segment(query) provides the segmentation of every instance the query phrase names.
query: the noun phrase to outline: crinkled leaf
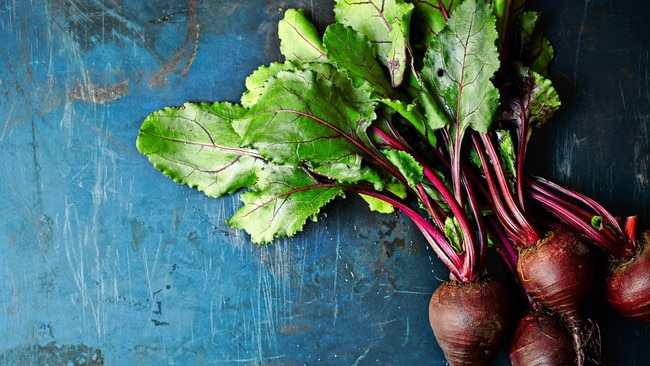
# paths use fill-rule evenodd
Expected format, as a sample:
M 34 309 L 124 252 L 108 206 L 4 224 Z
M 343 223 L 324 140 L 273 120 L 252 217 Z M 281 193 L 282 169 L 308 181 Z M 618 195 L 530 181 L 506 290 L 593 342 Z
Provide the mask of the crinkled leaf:
M 239 146 L 240 137 L 231 127 L 232 120 L 241 117 L 246 111 L 242 106 L 226 103 L 210 104 L 206 103 L 196 104 L 187 103 L 178 108 L 167 108 L 154 112 L 145 119 L 140 129 L 136 144 L 140 152 L 147 156 L 155 167 L 176 182 L 204 191 L 208 196 L 215 197 L 232 193 L 241 188 L 248 187 L 256 181 L 256 172 L 264 163 L 257 152 L 251 149 L 246 149 Z
M 388 68 L 393 87 L 401 85 L 408 65 L 408 48 L 410 19 L 414 5 L 406 3 L 402 0 L 369 0 L 365 1 L 351 0 L 336 0 L 334 11 L 337 22 L 350 26 L 368 37 L 377 48 L 377 54 L 384 65 Z
M 415 186 L 424 180 L 423 168 L 412 155 L 402 150 L 386 149 L 382 152 L 392 164 L 398 168 L 410 186 Z
M 320 77 L 329 81 L 345 95 L 350 99 L 352 103 L 360 103 L 362 106 L 369 102 L 369 99 L 373 92 L 373 86 L 364 79 L 351 77 L 347 70 L 339 68 L 334 64 L 318 63 L 304 65 L 306 66 L 301 70 L 313 71 L 319 74 Z
M 255 104 L 264 91 L 264 84 L 271 78 L 276 76 L 279 71 L 286 70 L 290 70 L 296 68 L 296 66 L 290 63 L 285 62 L 285 63 L 274 62 L 267 66 L 261 66 L 247 77 L 245 83 L 247 89 L 243 94 L 241 98 L 241 104 L 246 107 L 250 107 Z
M 455 251 L 460 252 L 464 249 L 461 231 L 458 220 L 454 216 L 454 218 L 448 216 L 445 220 L 445 225 L 444 229 L 445 235 L 449 241 Z
M 468 127 L 482 133 L 487 132 L 498 104 L 499 92 L 490 81 L 499 67 L 498 52 L 495 43 L 497 36 L 495 28 L 495 18 L 488 4 L 481 1 L 478 3 L 474 0 L 466 0 L 454 10 L 445 28 L 433 39 L 425 57 L 425 65 L 421 74 L 427 86 L 441 97 L 439 101 L 455 123 L 456 127 L 463 131 Z
M 592 227 L 598 230 L 601 230 L 603 227 L 603 223 L 604 219 L 603 217 L 599 215 L 595 215 L 594 217 L 593 215 L 590 221 Z
M 343 191 L 340 187 L 316 183 L 312 177 L 302 169 L 286 166 L 274 166 L 270 165 L 258 171 L 259 178 L 254 191 L 247 191 L 241 194 L 240 198 L 244 204 L 227 222 L 231 227 L 247 231 L 251 236 L 253 242 L 260 243 L 268 243 L 279 237 L 291 236 L 302 229 L 308 220 L 316 221 L 318 212 L 329 202 L 336 197 L 343 195 Z
M 351 80 L 346 71 L 337 69 L 336 66 L 330 63 L 319 62 L 309 63 L 293 63 L 288 61 L 281 63 L 275 62 L 267 66 L 261 66 L 246 78 L 246 86 L 248 90 L 242 95 L 241 100 L 242 105 L 248 108 L 255 104 L 266 91 L 265 84 L 270 80 L 276 77 L 280 71 L 307 70 L 318 73 L 322 78 L 327 79 L 351 97 L 357 95 L 361 96 L 360 101 L 367 101 L 367 93 L 371 91 L 372 87 L 365 80 L 359 79 Z
M 363 34 L 350 27 L 339 23 L 336 23 L 329 26 L 326 30 L 323 39 L 327 52 L 327 57 L 341 69 L 345 69 L 350 77 L 362 79 L 367 82 L 372 86 L 374 94 L 386 98 L 395 97 L 395 91 L 386 76 L 384 70 L 377 60 L 375 51 L 368 38 Z
M 425 80 L 420 79 L 412 75 L 409 80 L 410 84 L 409 89 L 414 98 L 414 102 L 420 105 L 425 117 L 426 126 L 423 126 L 422 129 L 435 130 L 448 126 L 451 122 L 450 117 L 451 117 L 441 105 L 440 98 L 435 93 L 432 88 L 428 86 Z
M 284 17 L 278 24 L 278 34 L 280 41 L 280 51 L 287 61 L 299 63 L 308 62 L 328 62 L 320 36 L 313 24 L 306 18 L 302 9 L 288 9 L 285 13 Z
M 351 173 L 366 173 L 361 170 L 363 152 L 370 144 L 365 131 L 375 117 L 374 105 L 366 94 L 366 103 L 362 103 L 360 94 L 348 95 L 353 89 L 342 90 L 321 75 L 312 71 L 298 70 L 290 72 L 283 71 L 267 82 L 263 95 L 244 117 L 234 122 L 233 126 L 242 137 L 242 144 L 258 151 L 268 160 L 280 165 L 306 166 L 313 170 L 318 170 L 331 165 L 344 166 L 349 169 L 343 178 L 349 181 Z M 340 179 L 336 175 L 330 179 Z M 341 171 L 336 169 L 329 172 Z
M 559 107 L 561 103 L 559 97 L 550 80 L 526 67 L 519 67 L 519 76 L 508 91 L 511 96 L 504 102 L 503 115 L 502 119 L 512 121 L 525 130 L 524 133 L 527 140 L 529 138 L 534 128 L 537 128 L 547 122 Z

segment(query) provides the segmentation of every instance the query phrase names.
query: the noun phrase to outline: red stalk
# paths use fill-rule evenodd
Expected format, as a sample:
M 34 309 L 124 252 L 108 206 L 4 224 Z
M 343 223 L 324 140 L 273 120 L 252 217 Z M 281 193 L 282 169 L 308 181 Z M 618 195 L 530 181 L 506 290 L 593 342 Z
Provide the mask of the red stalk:
M 541 178 L 528 178 L 527 182 L 529 195 L 543 206 L 545 210 L 577 232 L 583 238 L 599 247 L 614 258 L 630 258 L 637 250 L 635 235 L 636 225 L 636 218 L 628 218 L 626 222 L 626 230 L 622 229 L 617 219 L 603 207 L 591 198 Z M 593 217 L 602 217 L 602 224 L 597 228 L 593 226 L 592 221 Z M 573 203 L 568 200 L 577 202 Z
M 460 273 L 459 280 L 472 280 L 478 276 L 478 270 L 484 261 L 486 248 L 485 244 L 486 240 L 484 231 L 482 228 L 482 220 L 478 211 L 478 205 L 472 196 L 473 194 L 467 183 L 463 185 L 470 201 L 470 208 L 472 208 L 474 219 L 478 227 L 478 240 L 474 239 L 473 230 L 466 216 L 466 213 L 460 204 L 457 198 L 463 191 L 453 194 L 442 180 L 414 150 L 397 138 L 392 136 L 377 126 L 371 126 L 372 131 L 375 135 L 385 146 L 407 152 L 416 159 L 423 169 L 423 175 L 427 180 L 441 195 L 444 203 L 449 209 L 452 217 L 456 219 L 461 232 L 463 247 L 465 251 L 465 259 Z M 431 215 L 440 227 L 444 227 L 444 220 L 436 217 L 436 211 L 432 207 L 424 189 L 421 186 L 417 191 L 420 198 Z M 463 178 L 460 182 L 465 182 Z

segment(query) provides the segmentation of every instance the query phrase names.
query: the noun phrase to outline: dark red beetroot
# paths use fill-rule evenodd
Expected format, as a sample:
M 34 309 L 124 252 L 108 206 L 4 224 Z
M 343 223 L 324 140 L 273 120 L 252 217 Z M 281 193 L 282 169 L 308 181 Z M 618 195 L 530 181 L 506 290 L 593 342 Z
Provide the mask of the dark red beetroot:
M 646 231 L 641 234 L 641 239 L 638 243 L 639 247 L 635 256 L 630 259 L 623 262 L 612 268 L 605 287 L 605 294 L 608 302 L 612 308 L 622 315 L 643 322 L 650 322 L 650 231 Z
M 650 322 L 650 231 L 643 232 L 638 241 L 636 233 L 637 216 L 628 216 L 623 222 L 611 214 L 601 205 L 589 197 L 541 178 L 528 179 L 531 196 L 564 225 L 572 229 L 587 241 L 596 245 L 608 255 L 610 265 L 609 274 L 605 286 L 605 296 L 611 307 L 623 316 L 643 322 Z M 594 218 L 600 218 L 599 226 L 594 226 Z
M 452 280 L 441 284 L 432 295 L 429 305 L 429 319 L 434 334 L 450 365 L 491 365 L 506 338 L 510 327 L 510 311 L 505 290 L 496 280 L 480 280 L 464 283 Z
M 539 312 L 528 314 L 520 320 L 515 330 L 510 346 L 509 356 L 513 366 L 556 366 L 573 365 L 575 362 L 575 354 L 573 346 L 572 337 L 564 325 L 557 317 L 547 312 L 539 311 Z
M 595 264 L 588 246 L 579 240 L 575 235 L 568 231 L 556 231 L 546 237 L 530 248 L 526 248 L 521 251 L 519 257 L 518 271 L 521 283 L 528 294 L 540 305 L 558 314 L 562 319 L 564 323 L 571 331 L 578 365 L 584 364 L 584 351 L 585 343 L 582 333 L 585 322 L 581 309 L 582 305 L 590 291 L 594 280 Z

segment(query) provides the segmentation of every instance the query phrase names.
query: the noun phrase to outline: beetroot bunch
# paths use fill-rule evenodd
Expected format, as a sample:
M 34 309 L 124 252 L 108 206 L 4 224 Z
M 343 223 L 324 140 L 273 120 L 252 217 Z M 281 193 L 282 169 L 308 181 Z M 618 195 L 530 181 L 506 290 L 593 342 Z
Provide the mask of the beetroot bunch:
M 239 102 L 190 103 L 153 112 L 142 124 L 136 145 L 153 165 L 175 181 L 201 190 L 213 198 L 239 192 L 243 206 L 227 221 L 230 226 L 248 231 L 253 242 L 267 243 L 279 237 L 294 235 L 330 201 L 351 194 L 360 195 L 374 212 L 389 213 L 397 209 L 410 218 L 451 275 L 430 297 L 429 317 L 432 330 L 450 365 L 489 365 L 509 338 L 513 365 L 580 365 L 600 362 L 598 325 L 583 314 L 582 306 L 592 289 L 597 268 L 591 250 L 600 247 L 611 261 L 605 293 L 609 304 L 623 315 L 645 322 L 650 320 L 649 232 L 637 240 L 635 218 L 621 222 L 593 200 L 542 178 L 525 174 L 526 150 L 533 131 L 546 123 L 561 104 L 547 74 L 554 50 L 538 28 L 539 14 L 525 9 L 523 0 L 381 0 L 359 1 L 337 0 L 334 9 L 336 20 L 321 35 L 300 10 L 288 9 L 278 27 L 283 61 L 260 67 L 245 80 L 247 89 Z M 520 290 L 520 301 L 511 304 L 503 286 L 492 278 L 485 265 L 490 249 L 498 254 Z M 511 318 L 518 308 L 525 314 L 520 320 Z

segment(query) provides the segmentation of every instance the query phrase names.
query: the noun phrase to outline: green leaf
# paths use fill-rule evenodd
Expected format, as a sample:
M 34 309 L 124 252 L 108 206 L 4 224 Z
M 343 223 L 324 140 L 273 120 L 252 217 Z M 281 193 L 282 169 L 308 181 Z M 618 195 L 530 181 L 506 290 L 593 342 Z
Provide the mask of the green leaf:
M 370 92 L 382 103 L 407 120 L 424 136 L 434 145 L 436 140 L 431 130 L 444 126 L 444 124 L 436 125 L 433 129 L 425 123 L 425 118 L 420 108 L 414 103 L 408 103 L 400 99 L 399 93 L 393 88 L 382 67 L 377 60 L 372 45 L 366 36 L 347 26 L 337 23 L 329 26 L 324 35 L 324 41 L 328 54 L 328 58 L 337 65 L 339 69 L 344 69 L 350 77 L 362 80 L 371 87 Z
M 395 207 L 388 203 L 383 200 L 371 196 L 360 194 L 361 198 L 368 204 L 371 211 L 373 211 L 384 214 L 390 214 L 395 212 Z
M 423 112 L 426 117 L 426 127 L 423 126 L 421 129 L 436 130 L 448 126 L 451 122 L 451 115 L 439 104 L 441 104 L 439 96 L 435 95 L 425 84 L 413 77 L 410 82 L 413 90 L 420 91 L 414 98 L 422 107 Z
M 406 3 L 402 0 L 369 0 L 365 1 L 351 0 L 336 0 L 334 11 L 337 22 L 350 26 L 368 37 L 377 48 L 377 54 L 384 65 L 388 68 L 391 79 L 392 85 L 396 87 L 402 83 L 408 64 L 408 48 L 410 19 L 414 5 Z
M 358 194 L 368 203 L 370 210 L 373 211 L 385 214 L 389 214 L 395 212 L 395 207 L 381 199 L 366 195 L 362 194 Z M 392 193 L 401 198 L 405 198 L 407 196 L 406 187 L 399 183 L 392 183 L 386 185 L 386 190 Z
M 537 128 L 546 123 L 557 110 L 561 104 L 559 97 L 550 80 L 540 74 L 530 70 L 527 73 L 524 69 L 523 74 L 527 87 L 524 89 L 528 91 L 529 98 L 526 105 L 528 110 L 529 121 L 533 126 Z
M 287 61 L 298 63 L 311 62 L 328 62 L 327 57 L 318 32 L 312 23 L 305 17 L 304 12 L 300 9 L 288 9 L 285 13 L 284 18 L 278 22 L 278 34 L 280 41 L 280 51 Z
M 244 117 L 234 122 L 233 127 L 242 137 L 242 144 L 260 152 L 268 160 L 279 165 L 306 166 L 312 170 L 324 169 L 333 164 L 346 167 L 350 170 L 360 171 L 363 156 L 370 145 L 366 129 L 375 118 L 374 103 L 370 101 L 369 95 L 351 94 L 355 89 L 340 89 L 320 74 L 310 71 L 297 70 L 290 72 L 282 71 L 265 85 L 266 90 L 257 102 Z M 349 179 L 350 171 L 344 178 Z M 336 175 L 330 179 L 339 179 Z M 365 97 L 365 103 L 360 102 Z
M 335 185 L 327 185 L 316 182 L 312 176 L 302 169 L 286 166 L 275 166 L 269 165 L 258 171 L 259 178 L 254 191 L 248 191 L 241 194 L 240 198 L 244 204 L 227 222 L 231 227 L 247 231 L 251 236 L 252 241 L 261 244 L 270 242 L 275 238 L 291 236 L 302 229 L 308 220 L 316 221 L 318 211 L 335 197 L 344 195 L 342 188 Z
M 498 141 L 498 148 L 500 156 L 500 160 L 503 172 L 510 183 L 510 188 L 514 193 L 514 185 L 516 181 L 517 171 L 516 162 L 517 162 L 515 145 L 509 130 L 496 130 L 496 134 Z
M 139 151 L 148 157 L 150 161 L 156 168 L 176 182 L 204 191 L 208 196 L 215 197 L 232 193 L 242 188 L 251 186 L 256 180 L 256 170 L 265 164 L 255 150 L 242 148 L 239 145 L 240 136 L 231 128 L 231 122 L 245 114 L 246 110 L 240 106 L 223 102 L 212 104 L 205 103 L 195 104 L 187 103 L 178 108 L 167 108 L 154 112 L 145 119 L 140 129 L 136 144 Z
M 409 104 L 400 100 L 388 99 L 380 99 L 379 101 L 408 121 L 428 142 L 430 146 L 436 146 L 436 138 L 434 132 L 436 129 L 444 127 L 445 124 L 439 123 L 432 123 L 425 115 L 417 99 Z
M 594 215 L 596 216 L 592 216 L 591 221 L 591 226 L 596 229 L 600 231 L 603 227 L 603 223 L 604 219 L 603 217 L 599 215 Z
M 361 96 L 360 100 L 363 104 L 367 99 L 367 93 L 372 92 L 372 87 L 363 79 L 351 80 L 346 71 L 337 69 L 336 66 L 330 63 L 319 62 L 295 64 L 287 61 L 283 63 L 274 62 L 267 66 L 262 66 L 255 70 L 252 74 L 247 77 L 246 82 L 247 91 L 242 95 L 241 100 L 242 105 L 249 108 L 255 104 L 266 91 L 266 83 L 275 78 L 282 71 L 291 71 L 304 70 L 316 72 L 323 78 L 328 80 L 341 89 L 350 97 Z
M 366 36 L 350 27 L 339 23 L 336 23 L 329 26 L 326 30 L 323 39 L 324 44 L 327 50 L 327 57 L 341 69 L 345 69 L 350 77 L 361 79 L 371 85 L 375 94 L 381 97 L 388 98 L 395 98 L 395 91 L 386 76 L 384 70 L 377 60 L 374 48 Z
M 422 75 L 425 86 L 440 96 L 439 102 L 455 123 L 454 127 L 462 131 L 469 127 L 481 133 L 487 132 L 498 104 L 499 92 L 491 83 L 491 79 L 499 67 L 498 51 L 495 45 L 497 34 L 495 27 L 495 18 L 488 4 L 482 1 L 478 3 L 474 0 L 466 0 L 454 10 L 445 28 L 435 37 L 426 53 Z

